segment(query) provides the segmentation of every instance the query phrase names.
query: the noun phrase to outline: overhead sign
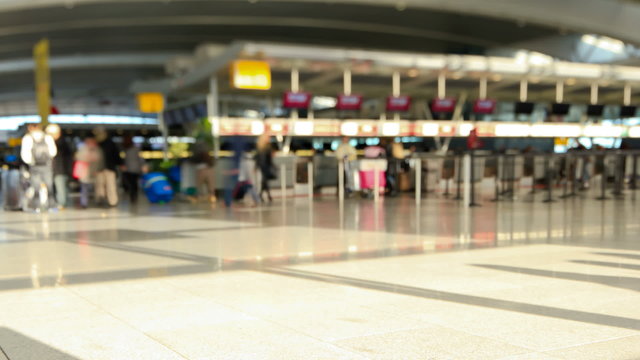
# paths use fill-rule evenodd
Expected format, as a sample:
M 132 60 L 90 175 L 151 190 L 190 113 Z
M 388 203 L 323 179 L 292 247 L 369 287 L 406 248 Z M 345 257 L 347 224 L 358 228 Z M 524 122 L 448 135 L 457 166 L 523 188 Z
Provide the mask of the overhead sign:
M 36 97 L 38 109 L 38 113 L 41 119 L 41 124 L 45 127 L 48 123 L 48 119 L 51 109 L 51 87 L 49 61 L 49 48 L 50 48 L 48 39 L 44 39 L 35 44 L 33 50 L 33 54 L 35 65 L 35 81 Z
M 473 111 L 474 113 L 481 114 L 491 114 L 494 112 L 496 105 L 496 100 L 492 99 L 478 99 L 474 104 Z
M 266 61 L 248 60 L 237 60 L 231 63 L 230 74 L 231 86 L 236 89 L 259 90 L 269 90 L 271 87 L 271 73 L 270 66 Z
M 390 112 L 405 112 L 409 111 L 411 103 L 411 97 L 407 96 L 400 96 L 396 97 L 392 96 L 388 96 L 386 104 L 386 110 Z
M 431 111 L 435 113 L 453 113 L 455 109 L 456 102 L 456 98 L 437 98 L 432 101 Z
M 164 98 L 163 94 L 159 93 L 138 93 L 137 96 L 139 111 L 143 113 L 161 113 L 164 109 Z
M 345 95 L 343 94 L 338 96 L 336 105 L 336 109 L 341 110 L 347 110 L 356 111 L 361 109 L 363 99 L 361 95 Z
M 283 98 L 283 107 L 291 109 L 306 109 L 309 107 L 311 99 L 311 94 L 304 92 L 285 92 Z

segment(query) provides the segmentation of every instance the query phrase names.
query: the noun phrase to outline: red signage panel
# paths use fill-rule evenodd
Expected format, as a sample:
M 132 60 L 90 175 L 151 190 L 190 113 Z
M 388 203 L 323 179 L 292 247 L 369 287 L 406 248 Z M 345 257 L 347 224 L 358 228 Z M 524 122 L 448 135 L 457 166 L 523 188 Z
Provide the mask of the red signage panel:
M 283 107 L 291 109 L 306 109 L 309 107 L 311 100 L 311 94 L 304 92 L 285 92 L 283 98 Z
M 473 112 L 479 114 L 491 114 L 494 112 L 496 105 L 496 100 L 492 99 L 479 99 L 474 102 Z
M 386 110 L 390 112 L 405 112 L 409 111 L 411 104 L 411 96 L 400 96 L 396 97 L 392 96 L 388 96 L 386 104 Z
M 337 97 L 336 109 L 341 110 L 349 110 L 356 111 L 361 109 L 363 98 L 361 95 L 346 95 L 342 94 Z
M 456 98 L 437 98 L 432 101 L 431 111 L 435 113 L 453 113 L 455 109 L 456 103 Z

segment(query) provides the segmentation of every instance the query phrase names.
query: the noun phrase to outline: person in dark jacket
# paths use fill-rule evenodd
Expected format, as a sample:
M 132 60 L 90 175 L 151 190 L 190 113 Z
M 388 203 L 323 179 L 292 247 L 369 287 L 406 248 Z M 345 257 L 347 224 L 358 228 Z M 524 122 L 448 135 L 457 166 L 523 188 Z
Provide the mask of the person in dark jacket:
M 63 135 L 60 127 L 56 124 L 51 124 L 47 126 L 46 131 L 55 141 L 57 149 L 57 154 L 53 160 L 53 167 L 55 194 L 56 203 L 61 210 L 68 206 L 68 183 L 73 171 L 74 152 L 67 138 Z
M 123 163 L 118 146 L 109 138 L 108 134 L 104 128 L 97 128 L 94 133 L 102 151 L 104 168 L 98 174 L 96 179 L 95 190 L 96 198 L 99 203 L 105 204 L 111 207 L 115 207 L 118 203 L 117 178 L 117 170 Z
M 268 134 L 263 134 L 258 139 L 257 144 L 256 163 L 261 175 L 261 184 L 259 196 L 262 202 L 263 200 L 263 193 L 266 192 L 269 202 L 272 202 L 272 198 L 269 187 L 269 182 L 275 178 L 273 167 L 273 154 L 270 141 L 270 138 Z

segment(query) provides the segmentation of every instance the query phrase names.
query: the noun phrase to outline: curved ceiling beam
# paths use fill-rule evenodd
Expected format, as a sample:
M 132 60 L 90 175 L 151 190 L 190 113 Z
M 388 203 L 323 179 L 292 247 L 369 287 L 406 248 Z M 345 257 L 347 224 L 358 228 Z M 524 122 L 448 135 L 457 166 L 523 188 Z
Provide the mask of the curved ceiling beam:
M 403 9 L 420 8 L 454 12 L 463 14 L 476 15 L 505 19 L 510 19 L 520 22 L 528 22 L 550 27 L 580 32 L 590 32 L 605 35 L 640 44 L 640 34 L 637 30 L 637 20 L 640 16 L 640 5 L 628 2 L 622 2 L 611 0 L 487 0 L 480 1 L 473 0 L 377 0 L 375 5 Z M 0 0 L 0 11 L 6 11 L 51 6 L 72 7 L 76 5 L 95 3 L 117 3 L 125 0 Z M 337 3 L 371 5 L 371 0 L 331 0 L 331 3 Z M 318 2 L 326 3 L 326 0 L 260 0 L 266 2 Z M 145 0 L 151 3 L 161 4 L 168 1 L 179 2 L 183 0 Z
M 51 22 L 47 23 L 0 27 L 0 36 L 49 33 L 68 30 L 81 30 L 94 28 L 164 26 L 251 26 L 311 28 L 341 30 L 415 37 L 430 39 L 445 40 L 462 44 L 475 44 L 488 47 L 501 45 L 500 43 L 479 38 L 455 35 L 444 31 L 425 30 L 408 27 L 349 21 L 296 17 L 219 16 L 194 15 L 190 16 L 123 18 L 92 19 Z
M 130 67 L 164 67 L 167 61 L 180 53 L 133 53 L 129 54 L 107 54 L 66 56 L 52 57 L 49 61 L 50 68 L 53 70 L 95 68 Z M 0 74 L 27 72 L 33 71 L 34 67 L 33 59 L 18 59 L 20 60 L 0 61 Z

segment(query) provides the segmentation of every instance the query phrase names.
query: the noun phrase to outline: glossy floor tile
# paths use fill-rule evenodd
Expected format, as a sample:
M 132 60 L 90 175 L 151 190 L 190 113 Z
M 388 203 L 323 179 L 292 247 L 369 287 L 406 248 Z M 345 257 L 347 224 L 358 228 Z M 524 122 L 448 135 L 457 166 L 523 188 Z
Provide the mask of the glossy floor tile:
M 542 195 L 521 195 L 516 201 L 482 202 L 482 208 L 464 209 L 458 201 L 427 196 L 418 208 L 411 196 L 383 200 L 379 203 L 361 199 L 347 199 L 342 205 L 332 197 L 291 199 L 255 208 L 181 204 L 81 211 L 71 210 L 49 214 L 0 212 L 0 358 L 19 359 L 512 359 L 640 359 L 640 346 L 640 207 L 630 192 L 623 200 L 596 201 L 589 192 L 580 197 L 544 204 Z

